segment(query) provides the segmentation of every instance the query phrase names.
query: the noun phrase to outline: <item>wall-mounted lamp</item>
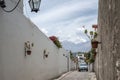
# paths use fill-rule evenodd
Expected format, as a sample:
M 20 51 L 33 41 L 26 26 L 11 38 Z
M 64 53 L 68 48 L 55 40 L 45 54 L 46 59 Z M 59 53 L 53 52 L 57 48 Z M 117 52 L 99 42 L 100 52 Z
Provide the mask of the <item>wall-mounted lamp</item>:
M 0 7 L 5 8 L 6 7 L 5 2 L 4 0 L 0 0 Z
M 36 12 L 36 14 L 39 10 L 40 5 L 41 1 L 42 0 L 29 0 L 29 4 L 31 9 L 31 12 Z

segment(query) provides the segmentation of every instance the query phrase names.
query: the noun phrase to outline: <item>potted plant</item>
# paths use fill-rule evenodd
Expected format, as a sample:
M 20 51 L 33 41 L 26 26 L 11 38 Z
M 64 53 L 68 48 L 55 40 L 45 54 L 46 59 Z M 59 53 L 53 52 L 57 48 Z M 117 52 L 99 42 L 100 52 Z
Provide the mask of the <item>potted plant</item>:
M 45 54 L 46 59 L 48 56 L 48 54 Z
M 88 30 L 86 28 L 84 32 L 88 37 L 91 41 L 92 48 L 97 48 L 98 47 L 98 43 L 99 43 L 96 39 L 98 35 L 97 30 L 97 25 L 92 25 L 94 26 L 92 27 L 96 29 L 94 31 L 90 31 L 88 35 Z
M 53 42 L 58 48 L 62 48 L 62 45 L 61 44 L 56 36 L 50 36 L 49 39 L 53 41 Z
M 27 50 L 26 53 L 27 51 L 27 55 L 31 55 L 31 50 Z
M 29 42 L 31 41 L 28 41 L 24 43 L 25 53 L 25 57 L 27 55 L 31 55 L 32 51 L 32 47 L 35 45 L 32 43 Z
M 98 47 L 98 43 L 99 43 L 96 39 L 98 34 L 97 34 L 96 30 L 94 33 L 93 31 L 93 39 L 91 41 L 92 48 L 97 48 Z
M 43 53 L 43 57 L 46 58 L 48 57 L 49 52 L 47 52 L 47 49 L 44 49 Z
M 97 30 L 98 26 L 99 25 L 93 24 L 92 27 L 93 29 L 94 27 L 95 31 Z
M 95 41 L 91 41 L 92 48 L 97 48 L 98 47 L 98 43 L 100 42 L 93 40 Z

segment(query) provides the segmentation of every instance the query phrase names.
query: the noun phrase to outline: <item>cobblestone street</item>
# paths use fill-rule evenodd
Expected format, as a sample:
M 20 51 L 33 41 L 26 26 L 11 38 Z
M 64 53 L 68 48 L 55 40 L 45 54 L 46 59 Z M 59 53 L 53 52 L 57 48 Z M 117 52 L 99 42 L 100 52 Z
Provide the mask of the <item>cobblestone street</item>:
M 75 72 L 70 72 L 66 74 L 65 74 L 59 78 L 54 80 L 89 80 L 89 72 L 83 72 L 73 71 Z

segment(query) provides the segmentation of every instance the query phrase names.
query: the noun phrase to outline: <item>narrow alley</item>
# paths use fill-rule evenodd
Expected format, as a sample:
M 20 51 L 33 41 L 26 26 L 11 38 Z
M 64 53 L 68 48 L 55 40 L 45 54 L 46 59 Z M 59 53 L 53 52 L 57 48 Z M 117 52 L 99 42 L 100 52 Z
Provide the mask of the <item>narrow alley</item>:
M 120 80 L 120 0 L 0 0 L 0 80 Z

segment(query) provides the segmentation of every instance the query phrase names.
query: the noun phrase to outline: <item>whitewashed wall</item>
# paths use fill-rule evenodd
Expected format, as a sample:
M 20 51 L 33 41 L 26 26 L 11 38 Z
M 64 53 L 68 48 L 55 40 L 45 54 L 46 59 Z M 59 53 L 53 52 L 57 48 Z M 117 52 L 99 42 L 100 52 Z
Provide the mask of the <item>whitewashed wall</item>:
M 0 80 L 48 80 L 61 74 L 67 71 L 67 60 L 63 55 L 63 53 L 66 54 L 68 53 L 63 49 L 58 49 L 48 37 L 47 37 L 33 24 L 22 14 L 21 5 L 19 5 L 20 7 L 11 13 L 7 13 L 1 10 L 1 7 L 0 10 Z M 30 41 L 30 43 L 34 43 L 34 45 L 32 48 L 32 54 L 30 55 L 25 56 L 24 53 L 24 44 L 26 41 Z M 48 58 L 43 58 L 43 53 L 46 48 L 47 53 L 49 53 Z M 12 4 L 11 5 L 11 6 L 8 4 L 11 8 L 12 6 Z M 14 0 L 12 0 L 13 2 L 14 2 Z M 10 2 L 9 0 L 8 2 Z
M 67 54 L 65 50 L 64 49 L 60 49 L 59 52 L 59 66 L 58 64 L 59 68 L 59 74 L 61 74 L 67 71 L 68 69 L 68 63 L 69 65 L 68 60 L 66 56 Z

